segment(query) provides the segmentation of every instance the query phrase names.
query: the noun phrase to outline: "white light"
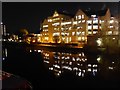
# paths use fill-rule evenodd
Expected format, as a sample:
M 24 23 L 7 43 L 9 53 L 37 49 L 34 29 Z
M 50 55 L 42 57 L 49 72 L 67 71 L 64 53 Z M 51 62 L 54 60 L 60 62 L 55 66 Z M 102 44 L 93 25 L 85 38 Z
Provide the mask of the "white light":
M 113 70 L 113 67 L 107 67 L 112 70 Z
M 99 63 L 101 59 L 101 57 L 98 57 L 97 60 Z
M 91 64 L 88 64 L 88 67 L 91 67 Z
M 112 39 L 115 40 L 115 38 Z
M 79 71 L 78 76 L 81 76 L 81 72 L 80 73 Z
M 75 61 L 75 58 L 73 56 L 72 60 Z
M 87 70 L 91 72 L 91 68 L 87 68 L 89 69 Z
M 93 67 L 97 67 L 97 65 L 93 65 Z
M 32 52 L 32 50 L 29 51 Z
M 112 62 L 113 64 L 115 63 L 113 62 Z
M 93 72 L 97 72 L 97 69 L 93 69 Z
M 98 40 L 96 41 L 99 47 L 100 46 L 102 45 L 102 39 L 98 38 Z
M 38 50 L 38 52 L 41 52 L 41 50 Z

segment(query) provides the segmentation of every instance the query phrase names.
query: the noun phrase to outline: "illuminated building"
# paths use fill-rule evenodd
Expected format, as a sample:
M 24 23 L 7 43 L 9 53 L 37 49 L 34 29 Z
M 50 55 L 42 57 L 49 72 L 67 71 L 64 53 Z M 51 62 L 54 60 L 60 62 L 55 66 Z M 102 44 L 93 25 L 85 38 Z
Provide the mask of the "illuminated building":
M 115 17 L 111 17 L 110 11 L 109 9 L 103 10 L 98 11 L 84 10 L 79 9 L 76 13 L 75 15 L 71 15 L 64 13 L 60 13 L 56 11 L 54 12 L 53 16 L 51 16 L 44 20 L 42 24 L 42 29 L 43 31 L 41 33 L 41 42 L 46 43 L 53 43 L 55 42 L 60 43 L 64 42 L 62 43 L 89 43 L 88 39 L 89 35 L 90 37 L 96 35 L 100 36 L 105 35 L 118 35 L 118 22 L 116 18 Z

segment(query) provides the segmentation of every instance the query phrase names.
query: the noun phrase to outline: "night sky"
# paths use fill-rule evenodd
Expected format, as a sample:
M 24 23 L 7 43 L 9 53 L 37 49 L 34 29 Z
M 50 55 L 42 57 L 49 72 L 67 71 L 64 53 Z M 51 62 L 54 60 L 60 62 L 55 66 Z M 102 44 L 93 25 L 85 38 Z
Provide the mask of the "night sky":
M 118 5 L 118 2 L 95 2 L 97 3 L 89 2 L 65 2 L 67 3 L 63 2 L 3 2 L 2 5 L 2 20 L 5 25 L 6 25 L 7 31 L 7 32 L 17 34 L 20 29 L 25 28 L 31 33 L 39 33 L 40 23 L 41 22 L 46 18 L 49 16 L 52 16 L 55 10 L 61 11 L 66 11 L 70 13 L 75 15 L 75 14 L 79 8 L 82 9 L 86 9 L 90 8 L 95 10 L 95 9 L 99 10 L 104 8 L 106 7 L 110 8 L 111 11 L 113 15 L 116 15 L 118 11 L 117 9 Z

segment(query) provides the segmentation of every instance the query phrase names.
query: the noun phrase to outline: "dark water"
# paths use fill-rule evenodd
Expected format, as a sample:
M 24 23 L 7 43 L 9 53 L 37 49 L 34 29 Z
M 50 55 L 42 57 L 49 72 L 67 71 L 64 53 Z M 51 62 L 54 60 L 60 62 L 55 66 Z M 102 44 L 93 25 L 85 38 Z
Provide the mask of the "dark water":
M 33 89 L 44 88 L 107 88 L 120 88 L 120 56 L 108 56 L 93 54 L 87 54 L 84 52 L 76 52 L 72 53 L 68 52 L 58 52 L 46 50 L 42 50 L 42 48 L 37 50 L 38 49 L 33 49 L 17 46 L 10 46 L 12 47 L 3 48 L 3 63 L 2 63 L 4 71 L 18 75 L 30 81 L 33 86 Z

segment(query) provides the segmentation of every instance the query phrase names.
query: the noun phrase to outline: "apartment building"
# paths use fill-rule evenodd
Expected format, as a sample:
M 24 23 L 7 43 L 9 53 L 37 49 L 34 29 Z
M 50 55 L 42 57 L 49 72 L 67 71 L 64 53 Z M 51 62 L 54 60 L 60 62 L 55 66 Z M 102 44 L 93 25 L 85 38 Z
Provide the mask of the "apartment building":
M 88 10 L 83 10 L 79 9 L 76 13 L 75 15 L 71 15 L 63 12 L 62 13 L 57 11 L 55 11 L 53 15 L 44 20 L 42 24 L 41 40 L 41 42 L 46 43 L 56 43 L 54 42 L 61 43 L 85 43 L 83 44 L 89 43 L 88 38 L 91 37 L 96 36 L 100 37 L 108 35 L 108 36 L 113 35 L 118 35 L 118 20 L 114 17 L 111 15 L 109 7 L 108 9 L 96 11 Z

